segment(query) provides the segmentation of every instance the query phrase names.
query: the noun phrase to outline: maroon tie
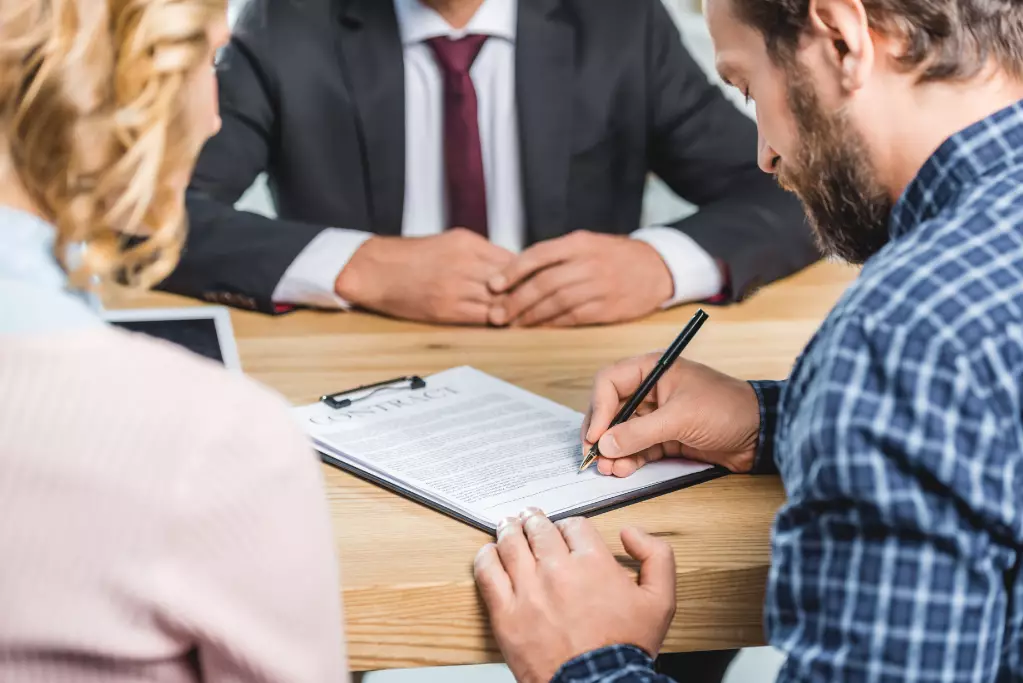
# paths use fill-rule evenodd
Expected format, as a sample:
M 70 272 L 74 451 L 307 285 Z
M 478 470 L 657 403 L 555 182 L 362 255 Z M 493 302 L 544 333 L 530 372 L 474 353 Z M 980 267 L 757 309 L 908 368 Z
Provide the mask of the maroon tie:
M 448 223 L 450 228 L 463 227 L 488 237 L 486 188 L 479 129 L 477 94 L 470 76 L 470 69 L 488 36 L 471 35 L 460 39 L 436 38 L 427 41 L 443 74 L 444 86 L 444 145 L 446 180 L 448 197 Z

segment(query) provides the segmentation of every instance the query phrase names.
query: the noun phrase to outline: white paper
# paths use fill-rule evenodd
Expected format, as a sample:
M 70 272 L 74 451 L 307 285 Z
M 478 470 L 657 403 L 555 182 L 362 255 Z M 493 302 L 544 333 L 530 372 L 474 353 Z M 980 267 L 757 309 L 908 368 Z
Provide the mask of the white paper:
M 709 469 L 707 465 L 676 459 L 649 464 L 630 477 L 623 479 L 601 476 L 594 467 L 579 474 L 582 456 L 579 432 L 583 415 L 466 366 L 428 377 L 426 389 L 378 392 L 339 411 L 320 403 L 296 409 L 296 413 L 318 450 L 493 528 L 504 517 L 517 514 L 527 507 L 538 507 L 552 517 L 574 511 L 579 511 Z

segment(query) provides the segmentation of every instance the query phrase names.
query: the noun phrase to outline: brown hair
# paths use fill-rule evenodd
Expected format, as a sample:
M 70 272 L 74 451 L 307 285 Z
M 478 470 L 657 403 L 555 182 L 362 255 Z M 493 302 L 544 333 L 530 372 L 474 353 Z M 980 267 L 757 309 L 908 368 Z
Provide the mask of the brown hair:
M 182 128 L 180 95 L 184 83 L 210 54 L 206 30 L 216 13 L 225 11 L 225 0 L 0 0 L 0 141 L 7 146 L 0 154 L 9 158 L 18 178 L 36 205 L 57 228 L 56 256 L 77 285 L 117 278 L 145 287 L 165 277 L 176 263 L 183 240 L 185 223 L 181 192 L 170 179 L 188 176 L 196 147 Z M 75 263 L 68 263 L 68 245 L 79 244 L 86 246 Z
M 906 47 L 899 60 L 908 71 L 919 70 L 920 81 L 964 79 L 974 76 L 993 58 L 1002 68 L 1017 77 L 1023 77 L 1023 3 L 1019 0 L 862 0 L 871 28 L 883 34 L 901 36 Z M 791 56 L 806 26 L 810 0 L 732 0 L 738 16 L 763 34 L 773 59 Z

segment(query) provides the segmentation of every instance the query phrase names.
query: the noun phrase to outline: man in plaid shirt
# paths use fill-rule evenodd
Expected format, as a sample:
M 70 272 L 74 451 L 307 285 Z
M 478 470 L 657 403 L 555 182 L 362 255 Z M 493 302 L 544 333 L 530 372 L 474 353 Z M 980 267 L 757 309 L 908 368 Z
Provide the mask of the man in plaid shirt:
M 634 391 L 659 354 L 620 363 L 597 376 L 583 447 L 600 440 L 602 473 L 625 477 L 650 460 L 681 455 L 723 465 L 736 472 L 780 471 L 789 497 L 775 523 L 766 612 L 768 640 L 787 655 L 782 681 L 1023 681 L 1023 282 L 1023 4 L 1018 0 L 708 0 L 707 13 L 723 78 L 757 101 L 761 166 L 803 199 L 822 245 L 833 255 L 865 265 L 861 275 L 825 321 L 785 382 L 742 382 L 695 363 L 681 362 L 661 381 L 638 418 L 607 430 L 620 402 Z M 480 550 L 475 571 L 500 644 L 518 680 L 569 683 L 667 681 L 652 665 L 674 611 L 674 566 L 669 546 L 634 529 L 623 530 L 623 545 L 642 565 L 638 584 L 617 564 L 591 525 L 579 519 L 553 525 L 537 510 L 501 527 L 497 543 Z

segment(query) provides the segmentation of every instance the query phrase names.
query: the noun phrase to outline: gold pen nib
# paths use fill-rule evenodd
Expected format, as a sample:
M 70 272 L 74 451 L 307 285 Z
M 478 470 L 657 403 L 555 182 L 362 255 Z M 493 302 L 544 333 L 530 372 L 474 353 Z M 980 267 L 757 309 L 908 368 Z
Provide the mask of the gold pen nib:
M 592 463 L 596 461 L 599 456 L 599 451 L 595 444 L 589 451 L 584 458 L 579 470 L 579 472 L 585 471 Z

